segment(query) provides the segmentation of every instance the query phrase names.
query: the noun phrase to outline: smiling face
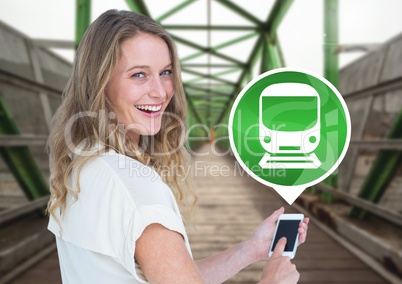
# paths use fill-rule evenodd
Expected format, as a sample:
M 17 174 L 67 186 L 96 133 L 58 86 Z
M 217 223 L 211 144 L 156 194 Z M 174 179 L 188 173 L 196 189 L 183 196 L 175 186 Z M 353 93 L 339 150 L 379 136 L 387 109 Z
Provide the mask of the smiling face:
M 114 111 L 120 123 L 123 123 L 126 129 L 130 129 L 128 134 L 130 138 L 139 141 L 140 135 L 154 135 L 160 131 L 163 111 L 165 110 L 171 99 L 174 91 L 174 87 L 172 71 L 172 63 L 168 46 L 163 39 L 151 34 L 141 33 L 124 41 L 121 46 L 121 56 L 111 77 L 107 90 L 107 95 Z

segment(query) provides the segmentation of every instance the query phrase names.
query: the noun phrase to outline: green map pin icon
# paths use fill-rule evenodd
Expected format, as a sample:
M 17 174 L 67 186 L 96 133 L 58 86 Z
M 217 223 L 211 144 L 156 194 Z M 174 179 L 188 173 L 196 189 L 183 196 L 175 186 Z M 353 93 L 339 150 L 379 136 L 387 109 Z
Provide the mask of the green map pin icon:
M 273 188 L 290 204 L 308 187 L 316 184 L 323 180 L 336 170 L 346 154 L 350 142 L 351 130 L 350 116 L 346 104 L 338 90 L 326 79 L 318 75 L 305 70 L 290 68 L 279 68 L 261 74 L 245 86 L 233 104 L 229 119 L 229 138 L 232 150 L 241 167 L 252 177 L 258 181 Z

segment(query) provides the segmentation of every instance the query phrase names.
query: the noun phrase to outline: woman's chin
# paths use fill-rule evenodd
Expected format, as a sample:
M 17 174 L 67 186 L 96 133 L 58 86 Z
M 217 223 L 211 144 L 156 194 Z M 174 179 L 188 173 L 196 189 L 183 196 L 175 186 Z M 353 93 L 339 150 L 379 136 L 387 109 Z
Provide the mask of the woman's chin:
M 159 133 L 160 129 L 160 127 L 159 128 L 145 129 L 143 131 L 139 132 L 132 133 L 134 134 L 129 136 L 131 137 L 134 136 L 140 137 L 138 136 L 153 136 Z

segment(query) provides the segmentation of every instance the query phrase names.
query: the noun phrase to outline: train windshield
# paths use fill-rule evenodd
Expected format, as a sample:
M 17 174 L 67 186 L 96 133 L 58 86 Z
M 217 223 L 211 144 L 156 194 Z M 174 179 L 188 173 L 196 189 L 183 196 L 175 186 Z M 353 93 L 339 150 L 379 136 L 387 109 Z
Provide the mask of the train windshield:
M 264 96 L 262 99 L 262 123 L 269 129 L 279 131 L 303 131 L 312 128 L 316 125 L 318 113 L 317 97 L 311 96 Z

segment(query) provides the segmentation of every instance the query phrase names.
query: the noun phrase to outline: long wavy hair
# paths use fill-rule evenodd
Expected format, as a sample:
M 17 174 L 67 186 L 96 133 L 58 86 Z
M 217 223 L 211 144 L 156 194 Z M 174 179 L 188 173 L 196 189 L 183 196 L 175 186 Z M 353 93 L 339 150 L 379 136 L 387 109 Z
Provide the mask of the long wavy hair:
M 48 205 L 48 213 L 52 215 L 61 227 L 61 223 L 55 212 L 59 210 L 62 219 L 68 207 L 66 201 L 69 194 L 77 201 L 80 192 L 79 179 L 79 174 L 84 164 L 90 159 L 110 149 L 135 159 L 146 165 L 153 167 L 161 176 L 164 181 L 171 189 L 178 203 L 185 221 L 189 219 L 192 210 L 197 200 L 195 193 L 188 185 L 189 156 L 184 144 L 186 137 L 186 102 L 180 74 L 180 66 L 175 45 L 168 33 L 155 21 L 143 15 L 127 11 L 109 10 L 103 14 L 90 25 L 83 37 L 77 50 L 73 66 L 72 75 L 63 92 L 62 103 L 56 112 L 52 120 L 52 127 L 47 146 L 50 159 L 50 187 L 51 195 Z M 161 129 L 155 136 L 141 136 L 138 143 L 125 138 L 126 131 L 116 118 L 107 95 L 107 87 L 121 54 L 121 46 L 124 41 L 139 34 L 146 33 L 154 35 L 165 41 L 168 47 L 173 67 L 174 94 L 163 115 Z M 71 181 L 71 177 L 77 169 L 75 182 Z M 99 145 L 98 151 L 90 150 Z

